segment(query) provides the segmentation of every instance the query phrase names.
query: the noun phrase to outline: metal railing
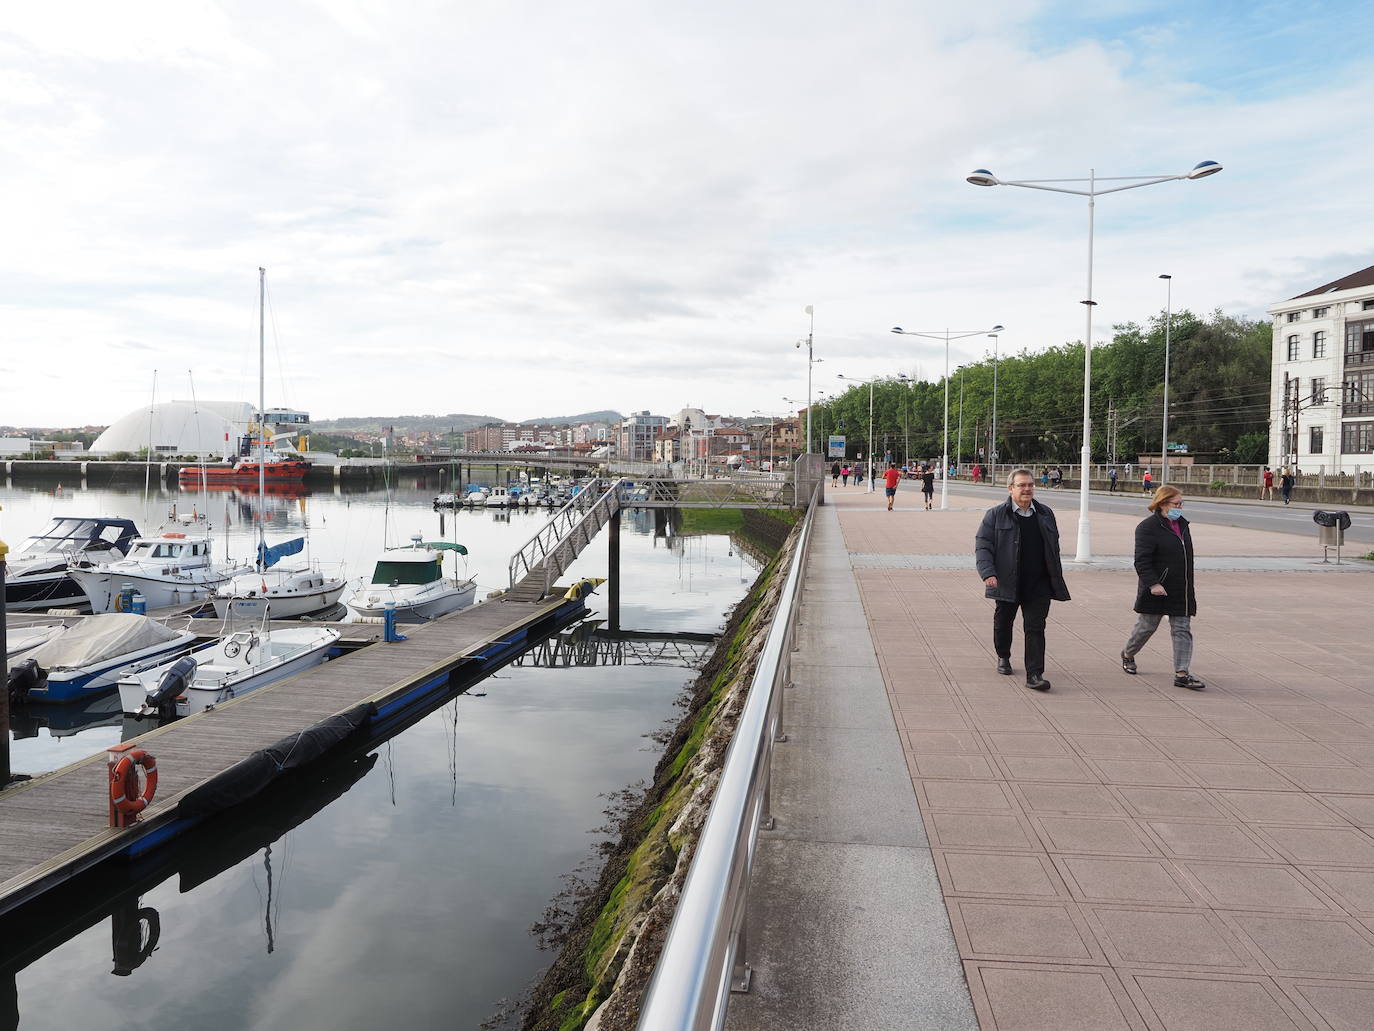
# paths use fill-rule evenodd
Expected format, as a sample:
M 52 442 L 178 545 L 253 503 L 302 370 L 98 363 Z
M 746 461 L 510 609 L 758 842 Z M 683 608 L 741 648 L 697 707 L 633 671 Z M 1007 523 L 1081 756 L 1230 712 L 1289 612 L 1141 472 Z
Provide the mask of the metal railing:
M 787 739 L 781 733 L 784 688 L 789 685 L 803 575 L 820 490 L 812 495 L 773 620 L 750 686 L 749 694 L 724 760 L 721 776 L 652 979 L 644 998 L 637 1027 L 642 1031 L 703 1031 L 723 1027 L 729 992 L 748 990 L 746 905 L 759 828 L 772 827 L 770 804 L 771 762 L 774 744 Z
M 592 487 L 582 489 L 551 517 L 549 521 L 512 555 L 508 567 L 510 589 L 514 588 L 541 568 L 543 575 L 543 593 L 547 594 L 554 580 L 561 575 L 607 521 L 620 511 L 621 482 L 617 480 L 603 493 Z
M 622 504 L 629 507 L 683 508 L 791 508 L 796 494 L 793 477 L 786 475 L 762 474 L 702 479 L 683 479 L 665 478 L 637 479 L 624 485 L 621 491 Z

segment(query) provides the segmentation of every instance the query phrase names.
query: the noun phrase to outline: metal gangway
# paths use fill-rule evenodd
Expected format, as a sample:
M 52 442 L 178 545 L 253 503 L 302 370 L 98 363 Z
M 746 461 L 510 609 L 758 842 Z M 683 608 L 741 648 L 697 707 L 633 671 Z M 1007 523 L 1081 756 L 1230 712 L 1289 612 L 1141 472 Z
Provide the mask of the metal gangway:
M 506 597 L 511 601 L 536 601 L 549 593 L 553 585 L 604 526 L 620 513 L 621 481 L 617 479 L 603 493 L 592 486 L 579 491 L 541 528 L 514 553 L 509 562 L 509 587 Z

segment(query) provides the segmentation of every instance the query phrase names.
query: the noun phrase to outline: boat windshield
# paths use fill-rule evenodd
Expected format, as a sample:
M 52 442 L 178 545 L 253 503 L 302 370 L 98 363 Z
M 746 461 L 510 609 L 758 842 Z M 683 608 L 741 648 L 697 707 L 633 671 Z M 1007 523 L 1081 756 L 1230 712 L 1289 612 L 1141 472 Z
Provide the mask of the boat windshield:
M 438 561 L 422 562 L 400 562 L 383 560 L 377 563 L 371 582 L 375 585 L 414 585 L 427 584 L 442 578 Z
M 29 539 L 15 553 L 32 555 L 77 549 L 96 537 L 112 544 L 118 540 L 121 531 L 119 526 L 107 525 L 97 534 L 100 524 L 99 520 L 72 518 L 57 518 L 43 532 Z

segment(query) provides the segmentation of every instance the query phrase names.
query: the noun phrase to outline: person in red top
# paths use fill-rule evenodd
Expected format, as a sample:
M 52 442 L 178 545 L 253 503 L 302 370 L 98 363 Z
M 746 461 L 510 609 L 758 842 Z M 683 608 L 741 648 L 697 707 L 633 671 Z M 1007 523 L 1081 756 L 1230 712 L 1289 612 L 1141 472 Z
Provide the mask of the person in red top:
M 890 463 L 884 475 L 885 491 L 887 499 L 887 510 L 892 511 L 899 481 L 900 474 L 894 463 Z
M 1260 500 L 1273 500 L 1274 474 L 1272 470 L 1267 466 L 1263 468 L 1262 481 L 1262 488 L 1260 494 Z

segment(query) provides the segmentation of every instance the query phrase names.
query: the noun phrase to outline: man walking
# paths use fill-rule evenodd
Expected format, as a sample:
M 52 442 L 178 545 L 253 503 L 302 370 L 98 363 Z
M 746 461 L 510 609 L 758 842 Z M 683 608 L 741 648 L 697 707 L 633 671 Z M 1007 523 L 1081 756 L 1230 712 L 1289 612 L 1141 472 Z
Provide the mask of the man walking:
M 894 463 L 889 462 L 887 469 L 884 475 L 885 491 L 887 502 L 887 510 L 892 511 L 900 477 L 899 473 Z
M 985 596 L 996 601 L 993 624 L 993 639 L 998 672 L 1009 676 L 1014 672 L 1010 660 L 1014 620 L 1019 608 L 1022 614 L 1026 681 L 1028 689 L 1048 691 L 1052 684 L 1044 678 L 1045 627 L 1051 602 L 1071 600 L 1062 572 L 1057 525 L 1052 509 L 1034 501 L 1034 474 L 1028 469 L 1018 468 L 1008 477 L 1009 499 L 986 511 L 975 538 L 976 567 L 985 587 Z

